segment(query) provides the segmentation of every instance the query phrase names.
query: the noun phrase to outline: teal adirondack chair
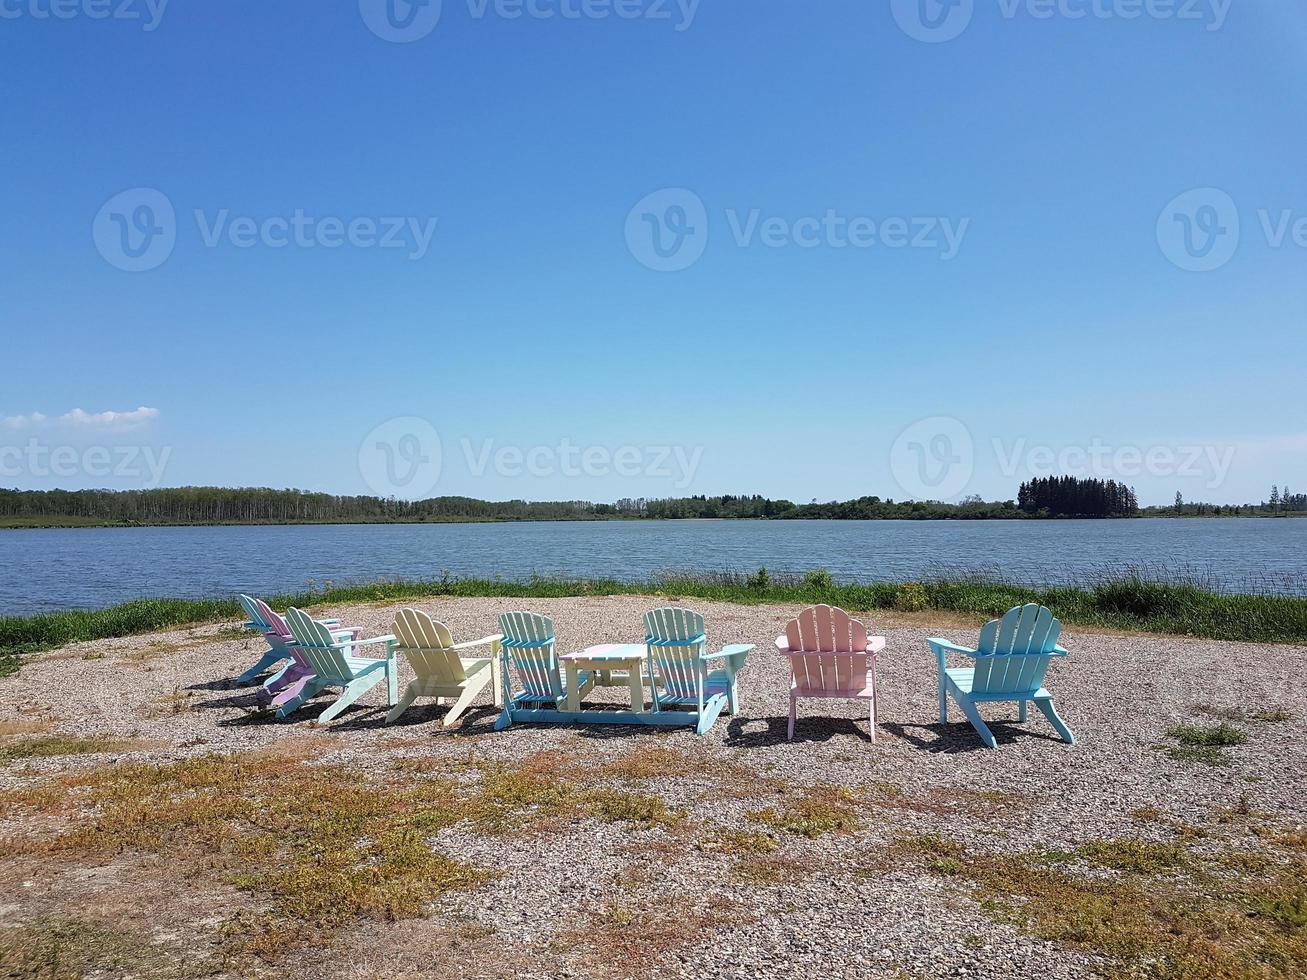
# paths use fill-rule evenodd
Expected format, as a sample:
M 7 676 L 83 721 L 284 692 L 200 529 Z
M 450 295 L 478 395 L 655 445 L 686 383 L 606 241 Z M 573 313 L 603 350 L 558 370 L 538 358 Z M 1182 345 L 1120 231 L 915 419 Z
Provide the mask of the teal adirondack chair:
M 988 622 L 981 630 L 977 649 L 966 648 L 940 638 L 931 638 L 927 641 L 936 657 L 938 667 L 940 722 L 947 723 L 947 699 L 950 694 L 989 748 L 997 748 L 996 739 L 979 714 L 978 705 L 993 702 L 1019 702 L 1019 721 L 1026 722 L 1028 702 L 1033 701 L 1066 743 L 1074 744 L 1074 736 L 1055 710 L 1052 696 L 1043 686 L 1046 671 L 1053 658 L 1068 656 L 1068 651 L 1057 645 L 1061 624 L 1047 608 L 1032 603 L 1009 610 L 1001 619 Z M 960 653 L 972 659 L 974 666 L 947 668 L 946 653 Z
M 710 729 L 724 709 L 735 715 L 738 709 L 738 675 L 753 644 L 732 644 L 715 653 L 708 653 L 706 633 L 702 616 L 688 609 L 668 607 L 654 610 L 644 615 L 645 641 L 649 651 L 648 664 L 654 712 L 691 708 L 697 712 L 696 732 L 701 735 Z M 724 666 L 715 670 L 709 670 L 709 661 L 723 659 Z
M 393 634 L 365 640 L 357 640 L 334 635 L 328 626 L 311 618 L 301 610 L 291 607 L 285 617 L 294 639 L 290 647 L 304 656 L 314 673 L 298 695 L 278 708 L 276 718 L 282 718 L 292 713 L 308 700 L 327 688 L 342 687 L 342 693 L 316 720 L 322 724 L 332 720 L 383 679 L 387 680 L 389 704 L 393 708 L 397 701 L 397 676 Z M 379 659 L 353 656 L 356 647 L 385 643 L 386 655 Z
M 543 707 L 549 710 L 561 710 L 565 704 L 567 693 L 560 669 L 556 648 L 554 623 L 550 617 L 528 612 L 507 612 L 498 617 L 502 636 L 501 649 L 506 661 L 502 674 L 504 689 L 504 713 L 496 724 L 501 729 L 511 723 L 513 710 Z M 594 677 L 588 672 L 580 672 L 578 679 L 582 699 L 594 687 Z M 515 671 L 521 688 L 514 691 L 511 673 Z
M 269 648 L 258 661 L 235 679 L 240 684 L 248 683 L 272 667 L 294 660 L 287 646 L 285 633 L 269 614 L 266 604 L 248 595 L 238 594 L 237 599 L 250 619 L 242 625 L 245 630 L 263 635 L 269 644 Z M 337 619 L 320 620 L 329 626 L 339 626 Z

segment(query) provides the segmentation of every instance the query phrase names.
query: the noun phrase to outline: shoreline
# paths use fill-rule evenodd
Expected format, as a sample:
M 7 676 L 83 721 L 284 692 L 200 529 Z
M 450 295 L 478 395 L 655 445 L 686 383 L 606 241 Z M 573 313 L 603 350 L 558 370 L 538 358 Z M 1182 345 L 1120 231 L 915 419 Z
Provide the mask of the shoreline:
M 387 603 L 452 598 L 544 599 L 593 596 L 658 596 L 666 599 L 728 602 L 744 606 L 827 603 L 858 613 L 876 611 L 961 613 L 981 622 L 1027 601 L 1045 605 L 1067 625 L 1161 635 L 1263 643 L 1307 643 L 1307 597 L 1215 593 L 1181 582 L 1160 582 L 1129 574 L 1075 587 L 1039 587 L 983 578 L 840 585 L 825 570 L 799 575 L 772 575 L 761 569 L 750 576 L 732 573 L 670 575 L 645 581 L 631 581 L 537 577 L 521 581 L 450 577 L 357 583 L 278 596 L 261 596 L 278 610 L 290 606 L 313 608 L 350 603 Z M 76 642 L 137 635 L 162 630 L 244 619 L 234 597 L 199 599 L 143 598 L 97 610 L 69 610 L 26 617 L 0 616 L 0 675 L 17 671 L 23 656 Z

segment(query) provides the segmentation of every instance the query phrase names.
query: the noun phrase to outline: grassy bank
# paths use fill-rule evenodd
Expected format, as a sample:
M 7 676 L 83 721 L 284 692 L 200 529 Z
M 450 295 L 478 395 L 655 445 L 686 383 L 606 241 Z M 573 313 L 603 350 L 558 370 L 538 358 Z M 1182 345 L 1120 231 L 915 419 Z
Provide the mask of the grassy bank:
M 889 609 L 908 612 L 935 610 L 995 616 L 1014 605 L 1033 601 L 1047 606 L 1067 624 L 1254 642 L 1307 643 L 1307 598 L 1270 595 L 1219 594 L 1195 584 L 1151 581 L 1134 573 L 1104 578 L 1081 587 L 1038 587 L 978 577 L 861 585 L 835 583 L 824 570 L 801 576 L 771 576 L 762 570 L 754 574 L 673 574 L 648 582 L 538 578 L 522 581 L 444 578 L 418 581 L 383 581 L 332 587 L 270 598 L 276 608 L 478 596 L 540 598 L 586 595 L 655 594 L 674 599 L 701 599 L 749 604 L 825 602 L 858 611 Z M 187 625 L 244 620 L 243 612 L 234 600 L 143 599 L 96 611 L 67 611 L 29 617 L 0 617 L 0 673 L 13 671 L 22 655 L 75 642 L 139 634 Z

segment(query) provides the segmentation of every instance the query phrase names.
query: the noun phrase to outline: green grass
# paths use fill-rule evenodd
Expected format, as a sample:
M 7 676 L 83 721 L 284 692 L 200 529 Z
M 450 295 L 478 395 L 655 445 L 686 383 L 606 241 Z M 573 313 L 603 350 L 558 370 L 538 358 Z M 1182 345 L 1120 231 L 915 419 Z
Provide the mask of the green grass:
M 1230 760 L 1223 749 L 1247 743 L 1249 737 L 1247 732 L 1222 721 L 1220 724 L 1207 726 L 1182 724 L 1174 725 L 1167 729 L 1166 735 L 1178 743 L 1166 749 L 1172 758 L 1178 761 L 1193 762 L 1214 766 L 1227 766 Z
M 768 603 L 801 604 L 824 602 L 852 610 L 939 610 L 994 618 L 1016 604 L 1035 602 L 1049 607 L 1065 623 L 1091 627 L 1177 634 L 1233 641 L 1307 643 L 1307 598 L 1272 595 L 1218 594 L 1194 584 L 1153 582 L 1135 573 L 1106 578 L 1082 587 L 1038 587 L 972 576 L 910 583 L 839 584 L 821 570 L 804 576 L 677 573 L 642 582 L 537 577 L 521 581 L 448 577 L 411 581 L 380 581 L 322 588 L 291 595 L 268 597 L 275 607 L 357 604 L 440 597 L 482 597 L 549 598 L 590 595 L 652 594 L 675 599 L 699 599 L 749 604 Z M 21 655 L 80 641 L 133 635 L 182 626 L 245 619 L 234 599 L 189 600 L 142 599 L 97 611 L 68 611 L 28 617 L 0 617 L 0 676 L 15 669 Z

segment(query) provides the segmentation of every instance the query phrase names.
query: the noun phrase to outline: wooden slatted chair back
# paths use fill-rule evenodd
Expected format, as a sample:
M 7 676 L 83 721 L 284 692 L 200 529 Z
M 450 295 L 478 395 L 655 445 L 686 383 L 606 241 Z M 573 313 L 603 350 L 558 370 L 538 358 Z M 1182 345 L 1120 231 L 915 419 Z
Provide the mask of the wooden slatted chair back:
M 870 657 L 866 651 L 868 640 L 865 626 L 842 609 L 823 604 L 806 608 L 785 627 L 795 689 L 801 695 L 807 692 L 831 693 L 861 691 L 867 686 Z
M 674 697 L 694 698 L 700 696 L 699 683 L 704 673 L 701 663 L 701 654 L 707 649 L 703 616 L 691 610 L 673 607 L 654 609 L 645 615 L 646 638 L 652 665 L 656 670 L 659 683 L 666 692 Z
M 318 678 L 349 678 L 353 675 L 344 654 L 332 645 L 335 641 L 329 629 L 324 625 L 314 620 L 301 610 L 291 607 L 287 613 L 285 619 L 296 644 L 296 650 L 301 653 Z
M 554 623 L 550 617 L 528 612 L 508 612 L 499 616 L 500 630 L 503 636 L 502 646 L 509 654 L 527 696 L 551 699 L 562 696 L 562 687 L 555 647 Z
M 266 625 L 266 631 L 287 640 L 292 639 L 292 634 L 285 620 L 270 607 L 264 600 L 256 598 L 252 600 L 260 613 L 260 617 Z
M 972 690 L 973 695 L 1016 695 L 1035 692 L 1041 687 L 1060 634 L 1061 624 L 1046 607 L 1031 603 L 1010 609 L 1001 619 L 991 620 L 982 628 L 979 639 Z
M 426 612 L 405 607 L 397 612 L 392 623 L 392 631 L 399 640 L 399 649 L 407 658 L 418 677 L 450 685 L 462 683 L 466 678 L 462 662 L 453 647 L 454 643 L 451 633 L 443 623 L 433 620 Z
M 238 601 L 249 617 L 250 623 L 261 631 L 266 633 L 271 629 L 271 625 L 264 618 L 258 606 L 258 601 L 253 597 L 243 594 L 237 594 Z

